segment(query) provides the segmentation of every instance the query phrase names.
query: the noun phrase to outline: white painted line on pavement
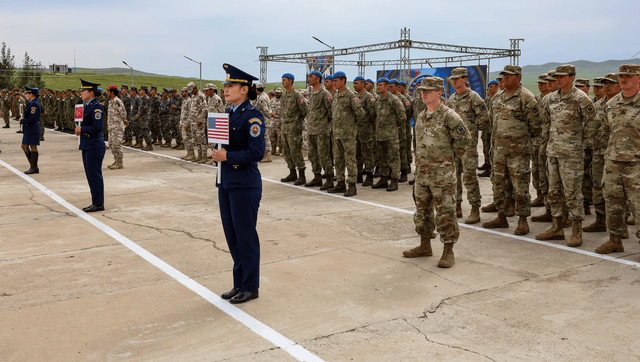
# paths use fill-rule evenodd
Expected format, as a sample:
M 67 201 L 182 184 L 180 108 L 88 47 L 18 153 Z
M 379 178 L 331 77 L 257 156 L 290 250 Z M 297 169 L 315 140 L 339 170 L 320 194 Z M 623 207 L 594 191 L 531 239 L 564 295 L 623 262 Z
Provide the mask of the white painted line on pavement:
M 0 164 L 37 188 L 58 203 L 79 217 L 88 222 L 113 238 L 150 263 L 230 316 L 246 326 L 261 337 L 267 340 L 288 353 L 299 361 L 324 361 L 302 347 L 223 299 L 205 287 L 195 281 L 108 226 L 71 204 L 30 177 L 1 160 Z

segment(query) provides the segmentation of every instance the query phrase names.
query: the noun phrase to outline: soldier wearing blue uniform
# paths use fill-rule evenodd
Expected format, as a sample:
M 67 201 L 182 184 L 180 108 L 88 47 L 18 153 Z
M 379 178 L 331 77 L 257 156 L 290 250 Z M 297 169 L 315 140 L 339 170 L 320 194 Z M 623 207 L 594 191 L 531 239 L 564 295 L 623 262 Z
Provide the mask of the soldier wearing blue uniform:
M 260 252 L 259 238 L 256 230 L 257 218 L 262 192 L 262 184 L 261 175 L 258 169 L 258 162 L 264 157 L 265 145 L 264 135 L 265 127 L 263 115 L 257 108 L 251 105 L 250 101 L 257 98 L 256 87 L 251 82 L 258 79 L 228 64 L 222 65 L 227 74 L 224 84 L 225 99 L 233 105 L 226 110 L 229 115 L 229 145 L 223 145 L 221 150 L 213 150 L 214 160 L 218 162 L 221 179 L 217 184 L 220 211 L 223 228 L 230 252 L 234 262 L 233 271 L 233 288 L 220 296 L 224 299 L 229 299 L 232 304 L 243 303 L 258 297 Z
M 103 134 L 104 111 L 103 107 L 96 99 L 102 94 L 98 89 L 99 84 L 88 82 L 81 79 L 81 87 L 80 92 L 82 99 L 86 102 L 83 112 L 83 120 L 81 126 L 75 127 L 75 134 L 80 136 L 80 144 L 79 149 L 82 150 L 82 156 L 84 168 L 91 192 L 92 198 L 92 204 L 82 209 L 86 212 L 104 211 L 104 185 L 102 173 L 102 164 L 106 149 Z
M 40 126 L 41 106 L 38 100 L 39 94 L 39 89 L 25 86 L 25 96 L 28 102 L 24 110 L 24 118 L 19 119 L 19 123 L 24 126 L 23 131 L 22 148 L 30 164 L 29 170 L 25 171 L 25 174 L 30 174 L 39 173 L 38 162 L 38 153 L 37 146 L 39 145 L 41 129 Z

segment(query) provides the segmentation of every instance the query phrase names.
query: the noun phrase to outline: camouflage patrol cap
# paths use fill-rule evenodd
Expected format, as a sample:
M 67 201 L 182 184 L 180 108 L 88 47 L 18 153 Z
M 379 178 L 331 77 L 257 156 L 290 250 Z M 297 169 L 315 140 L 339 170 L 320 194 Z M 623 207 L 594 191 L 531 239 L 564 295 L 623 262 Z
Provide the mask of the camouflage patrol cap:
M 278 87 L 275 89 L 275 93 L 281 93 L 283 92 L 282 88 Z
M 562 65 L 557 67 L 556 70 L 556 76 L 560 76 L 567 75 L 571 76 L 576 74 L 576 69 L 574 65 L 566 64 L 568 65 Z
M 624 64 L 619 67 L 619 69 L 618 74 L 631 75 L 640 75 L 640 65 L 632 64 Z
M 593 86 L 596 87 L 602 87 L 605 85 L 602 83 L 605 78 L 603 77 L 596 77 L 595 79 L 594 77 Z
M 169 92 L 167 88 L 163 88 L 162 91 L 162 93 L 168 93 Z
M 186 87 L 188 90 L 188 92 L 194 91 L 193 90 L 196 86 L 194 82 L 189 82 Z
M 261 83 L 257 83 L 256 86 L 257 89 L 263 89 L 265 88 L 263 84 Z
M 504 74 L 521 75 L 522 73 L 522 69 L 520 66 L 514 65 L 505 65 L 503 71 L 500 72 L 501 75 Z
M 275 91 L 273 90 L 271 90 L 267 93 L 270 95 L 275 95 Z
M 433 76 L 435 77 L 424 77 L 421 81 L 421 83 L 418 89 L 427 91 L 432 90 L 440 90 L 440 91 L 444 90 L 444 81 L 442 78 Z
M 452 79 L 456 79 L 462 77 L 468 77 L 468 72 L 467 68 L 462 67 L 458 67 L 452 70 L 452 75 L 449 77 Z
M 607 81 L 615 83 L 619 83 L 619 78 L 618 73 L 609 73 L 605 76 L 604 81 Z
M 552 70 L 547 73 L 547 78 L 546 76 L 547 81 L 555 81 L 557 80 L 556 75 L 556 71 L 554 70 Z
M 137 90 L 137 87 L 134 87 L 132 86 L 130 90 L 131 91 L 137 92 L 138 88 Z
M 121 87 L 121 89 L 129 89 L 127 85 L 126 84 L 122 84 Z
M 584 78 L 579 78 L 575 80 L 575 85 L 577 86 L 590 87 L 590 82 L 588 79 Z
M 145 92 L 148 92 L 148 86 L 142 86 L 141 85 L 140 90 L 145 90 Z
M 541 83 L 545 83 L 546 85 L 547 81 L 547 78 L 548 74 L 547 73 L 543 73 L 545 74 L 541 74 L 538 78 L 538 81 L 536 82 Z
M 181 92 L 185 92 L 189 93 L 189 91 L 188 86 L 187 88 L 186 86 L 182 88 Z
M 500 73 L 498 77 L 496 77 L 496 80 L 499 82 L 503 80 L 503 77 Z
M 157 92 L 157 87 L 156 86 L 152 86 L 151 85 L 150 90 L 156 90 Z

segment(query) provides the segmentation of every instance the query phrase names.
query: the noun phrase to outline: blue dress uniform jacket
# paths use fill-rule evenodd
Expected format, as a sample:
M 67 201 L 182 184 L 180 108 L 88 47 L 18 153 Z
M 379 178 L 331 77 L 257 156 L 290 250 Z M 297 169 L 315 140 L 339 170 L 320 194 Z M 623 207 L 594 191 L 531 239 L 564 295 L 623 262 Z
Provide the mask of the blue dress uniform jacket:
M 96 98 L 92 98 L 84 107 L 80 136 L 80 145 L 79 147 L 82 152 L 83 163 L 87 180 L 91 191 L 92 199 L 92 205 L 100 206 L 104 206 L 104 183 L 102 173 L 102 164 L 106 148 L 102 132 L 104 119 L 104 112 L 103 107 Z
M 37 98 L 28 102 L 25 109 L 24 113 L 24 117 L 21 122 L 22 125 L 24 125 L 23 131 L 23 135 L 22 144 L 27 145 L 39 145 L 40 135 L 41 130 L 40 126 L 41 106 Z
M 233 271 L 234 288 L 238 288 L 243 292 L 250 292 L 257 291 L 259 287 L 259 276 L 260 248 L 258 235 L 256 230 L 258 211 L 262 193 L 262 184 L 261 177 L 258 167 L 258 162 L 264 157 L 265 143 L 264 136 L 265 128 L 263 114 L 246 100 L 235 111 L 230 114 L 229 125 L 229 145 L 222 146 L 227 150 L 227 160 L 219 163 L 221 175 L 221 183 L 217 184 L 221 219 L 226 239 L 234 262 Z

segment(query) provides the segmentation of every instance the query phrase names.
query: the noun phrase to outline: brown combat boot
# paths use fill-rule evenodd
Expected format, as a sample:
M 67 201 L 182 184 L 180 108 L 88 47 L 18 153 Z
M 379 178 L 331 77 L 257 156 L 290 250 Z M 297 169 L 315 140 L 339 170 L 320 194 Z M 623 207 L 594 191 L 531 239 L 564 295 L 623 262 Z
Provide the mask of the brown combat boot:
M 299 177 L 294 181 L 294 185 L 304 185 L 306 182 L 305 169 L 299 169 L 298 171 Z
M 437 265 L 438 267 L 443 268 L 449 268 L 455 264 L 455 261 L 453 249 L 453 243 L 445 243 L 444 245 L 443 254 Z
M 132 140 L 128 140 L 121 145 L 123 146 L 132 146 Z
M 536 235 L 536 240 L 564 240 L 565 238 L 563 227 L 562 228 L 563 218 L 561 217 L 553 217 L 552 221 L 552 225 L 550 229 Z
M 178 143 L 180 144 L 177 144 L 175 149 L 178 150 L 183 150 L 185 149 L 185 145 L 182 143 Z
M 629 239 L 629 231 L 627 226 L 625 224 L 625 228 L 623 236 L 622 234 L 622 239 L 624 240 Z
M 596 219 L 594 223 L 583 228 L 582 230 L 585 232 L 598 232 L 607 231 L 605 216 L 600 214 L 601 213 L 596 212 Z
M 529 226 L 527 220 L 527 216 L 519 216 L 518 226 L 517 227 L 514 232 L 515 235 L 527 235 L 530 231 Z
M 107 166 L 107 168 L 111 169 L 116 166 L 117 162 L 115 159 L 115 158 L 114 156 L 114 160 L 113 164 Z
M 601 254 L 609 254 L 613 252 L 624 252 L 624 247 L 622 243 L 622 239 L 620 235 L 610 234 L 610 239 L 595 250 L 596 253 Z
M 537 192 L 537 198 L 531 201 L 531 206 L 534 207 L 544 206 L 544 199 L 542 194 L 540 190 L 536 190 Z
M 152 144 L 148 144 L 143 148 L 142 149 L 142 150 L 147 151 L 153 151 L 153 146 Z
M 325 182 L 320 188 L 320 190 L 326 190 L 330 189 L 334 187 L 333 180 L 333 176 L 332 174 L 328 174 Z
M 154 145 L 162 145 L 162 141 L 161 143 L 160 140 L 155 140 L 155 141 L 151 143 Z
M 584 214 L 587 215 L 591 215 L 591 211 L 590 204 L 591 206 L 590 202 L 586 201 L 583 202 L 584 208 Z
M 463 215 L 462 213 L 461 202 L 457 202 L 456 205 L 456 210 L 455 208 L 456 216 L 457 218 L 461 218 Z
M 195 157 L 194 150 L 188 150 L 186 155 L 185 156 L 180 159 L 182 159 L 186 161 L 191 161 L 196 158 Z
M 465 224 L 474 224 L 480 222 L 479 207 L 480 206 L 472 206 L 472 209 L 469 215 L 465 221 Z
M 515 200 L 511 199 L 513 200 L 509 200 L 506 205 L 506 210 L 505 214 L 507 217 L 511 217 L 515 216 Z
M 306 187 L 313 187 L 322 186 L 322 177 L 321 173 L 314 173 L 314 178 L 309 182 L 304 185 Z
M 136 140 L 136 143 L 131 147 L 141 149 L 143 148 L 143 142 L 141 141 Z
M 407 250 L 403 251 L 403 256 L 407 258 L 412 258 L 425 256 L 426 257 L 433 255 L 431 246 L 430 242 L 432 238 L 421 236 L 420 241 L 420 246 Z
M 343 196 L 348 197 L 354 196 L 357 195 L 357 190 L 356 183 L 350 183 L 347 190 L 344 194 Z
M 378 182 L 373 185 L 372 184 L 372 189 L 378 189 L 382 188 L 386 189 L 389 185 L 388 184 L 388 177 L 382 176 L 381 177 Z
M 635 217 L 632 215 L 631 215 L 627 218 L 626 223 L 628 225 L 635 225 Z
M 292 182 L 296 181 L 297 177 L 296 170 L 294 167 L 294 169 L 290 169 L 290 171 L 289 175 L 284 178 L 281 179 L 281 182 Z
M 506 216 L 502 211 L 500 211 L 495 219 L 491 220 L 492 221 L 485 222 L 482 224 L 483 228 L 508 228 L 509 226 Z
M 263 158 L 260 162 L 261 163 L 265 163 L 272 162 L 271 153 L 272 152 L 266 151 Z
M 481 207 L 481 211 L 484 212 L 488 213 L 493 212 L 497 212 L 498 210 L 495 204 L 495 202 L 492 202 L 491 204 Z
M 544 214 L 531 217 L 532 222 L 550 222 L 554 219 L 553 218 L 551 214 L 550 208 L 546 208 Z
M 367 172 L 366 174 L 366 178 L 362 184 L 362 186 L 368 187 L 373 185 L 373 173 L 371 172 Z
M 570 219 L 569 219 L 568 215 L 564 215 L 566 216 L 563 219 L 563 228 L 568 228 L 573 226 L 573 221 Z
M 347 191 L 345 181 L 338 181 L 335 187 L 333 187 L 327 190 L 328 193 L 343 193 Z
M 567 243 L 567 246 L 572 247 L 579 247 L 582 243 L 582 221 L 580 220 L 574 220 L 573 223 L 572 234 L 569 239 Z
M 160 146 L 163 148 L 172 148 L 172 146 L 171 141 L 166 142 L 166 141 Z

